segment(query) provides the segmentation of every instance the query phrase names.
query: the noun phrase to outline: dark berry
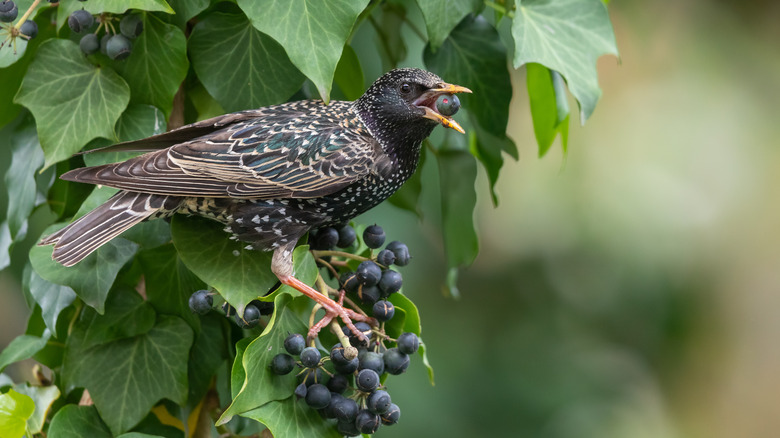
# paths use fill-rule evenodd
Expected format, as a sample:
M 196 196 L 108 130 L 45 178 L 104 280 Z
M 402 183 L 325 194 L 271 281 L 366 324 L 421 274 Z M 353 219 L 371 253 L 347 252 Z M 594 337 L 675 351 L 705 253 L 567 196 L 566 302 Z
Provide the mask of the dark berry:
M 351 246 L 355 241 L 356 237 L 356 233 L 353 227 L 346 225 L 338 230 L 338 240 L 336 245 L 340 248 L 346 248 Z
M 128 38 L 120 34 L 118 34 L 111 37 L 107 42 L 106 49 L 106 53 L 111 59 L 120 60 L 127 58 L 130 54 L 132 48 L 132 44 Z
M 370 392 L 375 390 L 379 385 L 379 376 L 374 370 L 370 369 L 361 369 L 356 378 L 356 385 L 359 390 L 366 392 Z
M 398 241 L 394 241 L 389 243 L 386 247 L 386 249 L 390 250 L 394 253 L 396 258 L 394 264 L 398 266 L 405 266 L 409 263 L 410 257 L 409 251 L 407 246 L 403 243 Z
M 363 236 L 363 240 L 366 245 L 370 248 L 375 249 L 380 247 L 384 244 L 385 240 L 385 233 L 381 226 L 375 225 L 371 225 L 364 230 Z
M 100 39 L 100 52 L 107 55 L 107 44 L 110 39 L 113 36 L 107 33 Z
M 358 357 L 359 361 L 359 370 L 370 369 L 374 371 L 380 375 L 384 372 L 384 363 L 382 355 L 378 353 L 370 351 L 362 352 Z
M 199 290 L 192 294 L 189 299 L 189 307 L 191 311 L 198 314 L 203 315 L 207 314 L 212 308 L 213 302 L 213 298 L 207 290 Z
M 335 393 L 331 391 L 330 395 L 331 395 L 329 404 L 322 410 L 322 414 L 324 418 L 331 419 L 336 419 L 336 409 L 341 402 L 342 402 L 344 398 L 340 393 Z
M 286 351 L 292 355 L 300 355 L 305 347 L 305 340 L 302 335 L 297 333 L 293 333 L 288 336 L 284 341 L 284 347 Z
M 399 351 L 397 348 L 390 348 L 383 353 L 384 370 L 391 375 L 398 375 L 404 373 L 410 364 L 410 360 L 408 355 Z
M 388 297 L 393 293 L 398 292 L 401 288 L 403 284 L 402 276 L 399 272 L 391 270 L 387 270 L 382 273 L 382 275 L 378 285 L 383 297 Z
M 356 356 L 355 358 L 345 363 L 334 363 L 334 368 L 337 373 L 348 375 L 354 373 L 358 368 L 359 364 L 359 360 Z
M 38 33 L 38 24 L 31 20 L 26 20 L 19 29 L 20 33 L 25 36 L 29 39 L 32 39 L 36 37 Z
M 360 282 L 354 272 L 346 272 L 340 276 L 340 283 L 346 292 L 352 293 L 356 293 L 360 285 Z
M 363 347 L 368 347 L 367 343 L 362 339 L 357 336 L 346 326 L 342 326 L 342 330 L 343 334 L 349 338 L 351 345 L 358 348 Z M 370 338 L 372 330 L 370 325 L 364 322 L 356 322 L 354 325 L 357 330 L 365 335 L 366 338 Z
M 281 375 L 285 375 L 291 372 L 294 368 L 295 360 L 289 355 L 284 353 L 280 353 L 272 358 L 271 365 L 271 370 L 276 374 Z
M 333 410 L 336 418 L 340 421 L 349 422 L 354 422 L 356 417 L 359 410 L 358 406 L 355 400 L 343 397 L 342 397 L 337 406 L 334 406 Z
M 294 392 L 294 393 L 298 399 L 306 397 L 308 390 L 307 392 L 308 387 L 307 386 L 304 381 L 304 383 L 300 383 L 296 388 Z
M 382 275 L 381 269 L 375 262 L 368 260 L 361 263 L 358 267 L 356 271 L 358 280 L 365 286 L 372 286 L 377 285 Z
M 392 251 L 387 249 L 384 249 L 378 253 L 377 258 L 377 263 L 378 263 L 386 267 L 388 267 L 395 262 L 395 255 Z
M 271 315 L 274 310 L 274 303 L 271 301 L 252 300 L 250 304 L 254 305 L 259 310 L 261 315 Z
M 0 21 L 5 22 L 12 22 L 17 18 L 18 14 L 18 8 L 14 1 L 2 1 L 0 4 Z
M 100 43 L 98 37 L 94 34 L 89 33 L 82 37 L 79 44 L 80 48 L 85 54 L 89 55 L 97 52 L 100 48 Z
M 369 306 L 373 306 L 381 297 L 381 293 L 380 289 L 376 286 L 362 286 L 358 291 L 358 295 L 360 299 L 361 303 Z
M 379 416 L 373 413 L 366 409 L 362 409 L 364 410 L 359 411 L 356 418 L 355 425 L 360 432 L 364 434 L 371 434 L 375 433 L 380 425 L 380 420 Z
M 373 316 L 380 322 L 384 322 L 388 321 L 393 318 L 395 311 L 394 305 L 388 301 L 382 300 L 377 302 L 373 305 L 372 312 Z
M 392 403 L 388 411 L 381 415 L 381 420 L 384 425 L 393 425 L 397 423 L 400 417 L 400 409 L 396 404 Z
M 300 354 L 301 363 L 308 368 L 314 368 L 318 366 L 321 358 L 321 354 L 319 350 L 315 347 L 308 347 L 304 348 Z
M 320 228 L 315 236 L 314 235 L 313 249 L 320 250 L 329 250 L 333 248 L 337 244 L 339 237 L 338 231 L 331 227 Z
M 222 309 L 225 314 L 226 317 L 230 317 L 232 315 L 236 313 L 235 308 L 230 305 L 230 304 L 226 302 L 222 304 Z
M 413 333 L 406 332 L 400 335 L 397 341 L 398 350 L 403 353 L 408 354 L 414 354 L 418 350 L 419 344 L 419 340 L 417 336 Z
M 335 393 L 342 394 L 345 392 L 349 385 L 349 379 L 346 375 L 337 373 L 329 380 L 327 386 L 330 391 Z
M 451 116 L 458 112 L 460 107 L 460 103 L 459 99 L 456 95 L 448 94 L 443 94 L 438 97 L 436 101 L 436 108 L 439 113 L 445 116 Z
M 345 364 L 350 361 L 344 355 L 344 346 L 340 343 L 336 343 L 332 348 L 330 352 L 330 357 L 331 361 L 335 364 Z
M 121 34 L 128 38 L 136 38 L 142 33 L 143 29 L 143 22 L 139 15 L 126 15 L 120 22 L 120 30 Z
M 252 328 L 256 327 L 259 323 L 261 315 L 258 309 L 254 305 L 250 304 L 245 307 L 244 312 L 243 318 L 236 313 L 235 318 L 237 324 L 242 328 Z
M 325 385 L 319 384 L 313 384 L 307 388 L 307 393 L 305 397 L 307 404 L 311 407 L 315 409 L 322 409 L 328 406 L 331 400 L 331 393 Z
M 297 377 L 299 381 L 306 384 L 306 386 L 310 386 L 317 383 L 322 384 L 327 384 L 327 376 L 324 371 L 320 368 L 309 368 L 304 371 L 304 373 Z
M 339 433 L 347 437 L 352 437 L 360 435 L 360 432 L 355 425 L 354 421 L 347 422 L 343 421 L 338 421 L 336 426 Z
M 85 31 L 91 27 L 94 22 L 93 16 L 88 12 L 82 9 L 74 11 L 68 18 L 68 24 L 72 31 L 76 33 L 81 33 Z
M 381 414 L 385 413 L 389 410 L 392 403 L 390 395 L 386 391 L 382 390 L 377 390 L 371 393 L 367 399 L 367 406 L 370 411 L 377 414 Z

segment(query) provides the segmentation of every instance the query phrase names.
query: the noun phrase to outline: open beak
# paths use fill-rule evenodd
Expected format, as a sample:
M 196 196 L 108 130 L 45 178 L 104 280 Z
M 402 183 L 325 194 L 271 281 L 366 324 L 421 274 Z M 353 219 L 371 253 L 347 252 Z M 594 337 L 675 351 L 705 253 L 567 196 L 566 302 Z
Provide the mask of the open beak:
M 465 134 L 465 130 L 454 120 L 451 117 L 440 114 L 436 108 L 436 102 L 438 97 L 443 94 L 468 93 L 472 92 L 469 88 L 447 83 L 441 83 L 435 88 L 430 89 L 425 92 L 412 103 L 425 112 L 424 117 L 436 121 L 444 126 Z

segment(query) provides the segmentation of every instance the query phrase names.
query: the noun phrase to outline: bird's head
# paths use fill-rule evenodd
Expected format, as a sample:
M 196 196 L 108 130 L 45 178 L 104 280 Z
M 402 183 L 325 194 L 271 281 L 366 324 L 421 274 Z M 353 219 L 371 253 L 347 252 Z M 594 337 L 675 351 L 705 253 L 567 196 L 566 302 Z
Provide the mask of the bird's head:
M 422 140 L 427 137 L 435 126 L 439 124 L 463 133 L 463 128 L 449 116 L 441 114 L 437 108 L 437 98 L 444 94 L 471 92 L 468 88 L 447 83 L 435 74 L 417 68 L 404 68 L 389 71 L 375 81 L 356 103 L 362 118 L 376 136 L 404 134 L 405 140 Z

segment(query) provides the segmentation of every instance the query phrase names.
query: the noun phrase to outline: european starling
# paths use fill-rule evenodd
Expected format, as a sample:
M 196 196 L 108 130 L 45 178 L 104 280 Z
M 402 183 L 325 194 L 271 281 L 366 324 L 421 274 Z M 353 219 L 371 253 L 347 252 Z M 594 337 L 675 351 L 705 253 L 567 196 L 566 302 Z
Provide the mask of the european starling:
M 175 213 L 199 215 L 221 222 L 234 238 L 247 243 L 254 249 L 274 251 L 271 268 L 280 281 L 295 288 L 320 303 L 331 317 L 338 316 L 353 329 L 350 319 L 365 320 L 364 316 L 345 308 L 293 277 L 292 252 L 298 240 L 311 229 L 345 222 L 375 206 L 393 194 L 413 173 L 417 166 L 422 142 L 438 123 L 463 133 L 458 123 L 436 110 L 436 100 L 441 94 L 471 92 L 467 88 L 446 83 L 436 75 L 419 69 L 395 69 L 383 75 L 355 102 L 335 101 L 327 105 L 317 100 L 304 100 L 219 116 L 141 140 L 117 144 L 100 151 L 136 150 L 149 152 L 123 162 L 76 169 L 61 175 L 64 180 L 103 185 L 120 189 L 112 198 L 86 215 L 42 240 L 41 245 L 54 244 L 53 259 L 66 266 L 73 266 L 99 247 L 141 221 L 170 216 Z

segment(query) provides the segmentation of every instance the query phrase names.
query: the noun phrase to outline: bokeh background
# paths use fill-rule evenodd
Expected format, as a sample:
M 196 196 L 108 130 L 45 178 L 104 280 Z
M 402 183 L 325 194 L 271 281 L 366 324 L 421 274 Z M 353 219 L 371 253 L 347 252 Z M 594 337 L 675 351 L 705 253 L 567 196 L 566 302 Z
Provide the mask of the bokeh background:
M 684 2 L 612 1 L 609 8 L 622 58 L 604 57 L 599 60 L 600 81 L 604 94 L 595 112 L 584 128 L 572 123 L 568 156 L 557 147 L 538 160 L 530 119 L 523 71 L 514 72 L 514 96 L 509 132 L 520 150 L 520 161 L 507 161 L 498 184 L 499 208 L 490 205 L 484 173 L 478 183 L 481 201 L 475 214 L 482 246 L 476 263 L 461 273 L 459 301 L 444 296 L 442 286 L 446 270 L 441 241 L 437 234 L 438 180 L 432 159 L 424 168 L 423 221 L 385 204 L 359 220 L 381 223 L 392 238 L 407 241 L 415 259 L 404 271 L 406 292 L 421 308 L 424 338 L 436 373 L 436 386 L 430 386 L 420 360 L 414 359 L 407 377 L 390 379 L 394 401 L 403 408 L 400 425 L 382 430 L 377 436 L 588 438 L 768 437 L 780 435 L 780 120 L 780 1 L 690 0 Z M 27 312 L 19 288 L 18 272 L 0 271 L 0 348 L 23 331 Z M 15 250 L 13 258 L 18 267 L 26 255 Z M 8 151 L 2 148 L 0 158 L 7 163 Z

